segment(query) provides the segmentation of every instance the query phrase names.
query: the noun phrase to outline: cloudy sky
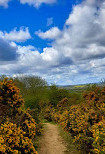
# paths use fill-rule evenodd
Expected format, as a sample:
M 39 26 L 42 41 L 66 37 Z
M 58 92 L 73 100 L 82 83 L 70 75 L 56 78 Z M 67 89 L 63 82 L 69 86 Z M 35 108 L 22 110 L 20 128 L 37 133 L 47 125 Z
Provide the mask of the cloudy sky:
M 103 79 L 105 79 L 105 0 L 0 0 L 0 75 L 5 74 L 14 76 L 20 74 L 40 76 L 44 79 L 50 84 L 55 83 L 59 85 L 66 85 L 79 84 L 99 82 Z

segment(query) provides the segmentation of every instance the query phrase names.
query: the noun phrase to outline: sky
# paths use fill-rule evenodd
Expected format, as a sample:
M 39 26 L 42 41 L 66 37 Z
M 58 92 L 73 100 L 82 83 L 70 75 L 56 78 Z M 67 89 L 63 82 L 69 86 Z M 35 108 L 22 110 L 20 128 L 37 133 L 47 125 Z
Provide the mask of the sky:
M 18 76 L 23 75 L 32 75 L 39 76 L 44 79 L 50 84 L 65 85 L 70 85 L 92 83 L 101 82 L 101 80 L 105 79 L 105 0 L 0 0 L 0 75 Z

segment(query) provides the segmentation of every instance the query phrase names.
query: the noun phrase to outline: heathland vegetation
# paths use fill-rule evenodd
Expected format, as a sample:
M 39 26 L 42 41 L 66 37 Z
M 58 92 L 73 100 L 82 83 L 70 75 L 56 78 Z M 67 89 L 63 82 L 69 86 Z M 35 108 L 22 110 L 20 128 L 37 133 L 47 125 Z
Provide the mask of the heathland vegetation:
M 47 82 L 39 77 L 26 76 L 28 77 L 25 77 L 9 79 L 2 77 L 0 83 L 0 153 L 4 154 L 13 153 L 13 154 L 18 153 L 22 154 L 26 153 L 30 154 L 33 153 L 37 154 L 37 136 L 41 134 L 42 128 L 42 122 L 45 118 L 48 121 L 52 121 L 61 125 L 64 130 L 65 131 L 72 136 L 74 144 L 75 144 L 79 152 L 85 154 L 105 154 L 105 88 L 94 85 L 90 86 L 86 86 L 83 90 L 78 91 L 66 89 L 65 88 L 57 87 L 56 85 L 48 86 Z M 76 88 L 80 88 L 77 85 Z

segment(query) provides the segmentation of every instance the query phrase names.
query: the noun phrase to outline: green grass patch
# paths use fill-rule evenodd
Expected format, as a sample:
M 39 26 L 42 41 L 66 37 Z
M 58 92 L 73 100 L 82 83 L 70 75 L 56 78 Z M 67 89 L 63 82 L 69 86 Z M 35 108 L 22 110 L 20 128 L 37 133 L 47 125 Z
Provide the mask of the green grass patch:
M 71 134 L 68 133 L 64 131 L 62 127 L 59 125 L 58 124 L 60 136 L 64 139 L 67 145 L 67 151 L 65 151 L 65 154 L 80 154 L 78 150 L 77 149 L 76 145 L 73 143 L 73 139 L 71 135 Z

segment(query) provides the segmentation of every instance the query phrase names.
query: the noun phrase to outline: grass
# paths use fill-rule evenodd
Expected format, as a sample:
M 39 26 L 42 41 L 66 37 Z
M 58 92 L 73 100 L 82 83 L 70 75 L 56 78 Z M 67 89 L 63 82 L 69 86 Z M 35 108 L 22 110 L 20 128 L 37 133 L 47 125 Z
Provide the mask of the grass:
M 43 119 L 42 123 L 49 123 L 55 125 L 57 124 L 53 121 L 49 122 L 48 120 L 44 119 Z
M 73 143 L 73 139 L 71 135 L 63 130 L 63 128 L 59 125 L 58 124 L 60 136 L 64 139 L 67 145 L 67 151 L 65 151 L 65 154 L 80 154 L 78 150 L 77 149 L 76 145 Z

